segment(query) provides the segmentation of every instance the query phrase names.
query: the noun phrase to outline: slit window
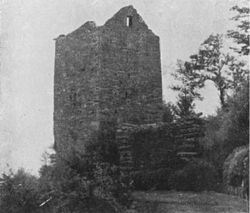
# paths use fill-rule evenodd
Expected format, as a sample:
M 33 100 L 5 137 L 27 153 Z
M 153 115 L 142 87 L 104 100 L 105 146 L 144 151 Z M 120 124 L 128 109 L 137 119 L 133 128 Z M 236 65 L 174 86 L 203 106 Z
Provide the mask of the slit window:
M 127 27 L 131 27 L 132 25 L 132 16 L 127 16 L 126 23 Z

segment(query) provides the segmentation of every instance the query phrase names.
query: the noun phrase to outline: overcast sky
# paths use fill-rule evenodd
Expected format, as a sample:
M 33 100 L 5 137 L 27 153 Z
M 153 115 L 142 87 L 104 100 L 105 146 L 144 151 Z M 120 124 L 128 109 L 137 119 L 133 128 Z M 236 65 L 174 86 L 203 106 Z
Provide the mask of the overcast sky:
M 230 23 L 229 19 L 231 15 L 229 8 L 233 5 L 233 1 L 226 0 L 106 0 L 5 0 L 1 0 L 1 42 L 0 99 L 0 167 L 5 167 L 7 162 L 13 168 L 22 167 L 35 174 L 41 164 L 41 155 L 45 149 L 53 144 L 53 84 L 54 62 L 54 38 L 61 34 L 66 34 L 76 29 L 87 21 L 95 21 L 97 25 L 101 25 L 118 11 L 122 6 L 133 5 L 149 27 L 156 34 L 160 36 L 164 100 L 169 101 L 175 101 L 175 96 L 168 87 L 172 81 L 169 74 L 177 59 L 187 59 L 189 55 L 195 53 L 202 42 L 212 33 L 221 33 L 229 29 Z M 218 105 L 218 95 L 211 84 L 204 91 L 205 99 L 203 103 L 197 103 L 198 110 L 208 114 L 213 113 Z

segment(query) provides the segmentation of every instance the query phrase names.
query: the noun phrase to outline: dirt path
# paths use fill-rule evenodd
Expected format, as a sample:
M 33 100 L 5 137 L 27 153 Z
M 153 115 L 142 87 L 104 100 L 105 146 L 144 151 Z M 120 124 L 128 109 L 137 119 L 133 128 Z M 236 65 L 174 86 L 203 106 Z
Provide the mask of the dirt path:
M 132 206 L 137 211 L 131 211 L 129 212 L 148 213 L 248 213 L 248 206 L 247 201 L 237 197 L 213 192 L 194 193 L 192 192 L 157 192 L 134 192 L 133 197 L 135 201 Z

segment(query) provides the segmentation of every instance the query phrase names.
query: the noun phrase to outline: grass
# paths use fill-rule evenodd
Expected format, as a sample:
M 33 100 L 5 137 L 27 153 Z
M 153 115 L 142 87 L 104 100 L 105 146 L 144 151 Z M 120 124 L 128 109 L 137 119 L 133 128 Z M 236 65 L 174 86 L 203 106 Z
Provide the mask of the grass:
M 188 192 L 168 192 L 157 191 L 155 192 L 134 192 L 133 195 L 134 198 L 137 202 L 136 208 L 139 213 L 248 213 L 248 202 L 238 197 L 214 192 L 204 192 L 200 193 Z

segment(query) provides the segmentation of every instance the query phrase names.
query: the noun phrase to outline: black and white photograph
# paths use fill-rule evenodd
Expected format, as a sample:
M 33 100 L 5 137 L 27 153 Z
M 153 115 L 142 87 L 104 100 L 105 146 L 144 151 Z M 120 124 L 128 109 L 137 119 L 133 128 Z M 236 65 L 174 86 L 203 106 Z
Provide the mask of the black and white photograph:
M 0 0 L 0 213 L 249 213 L 249 78 L 250 0 L 67 0 Z

